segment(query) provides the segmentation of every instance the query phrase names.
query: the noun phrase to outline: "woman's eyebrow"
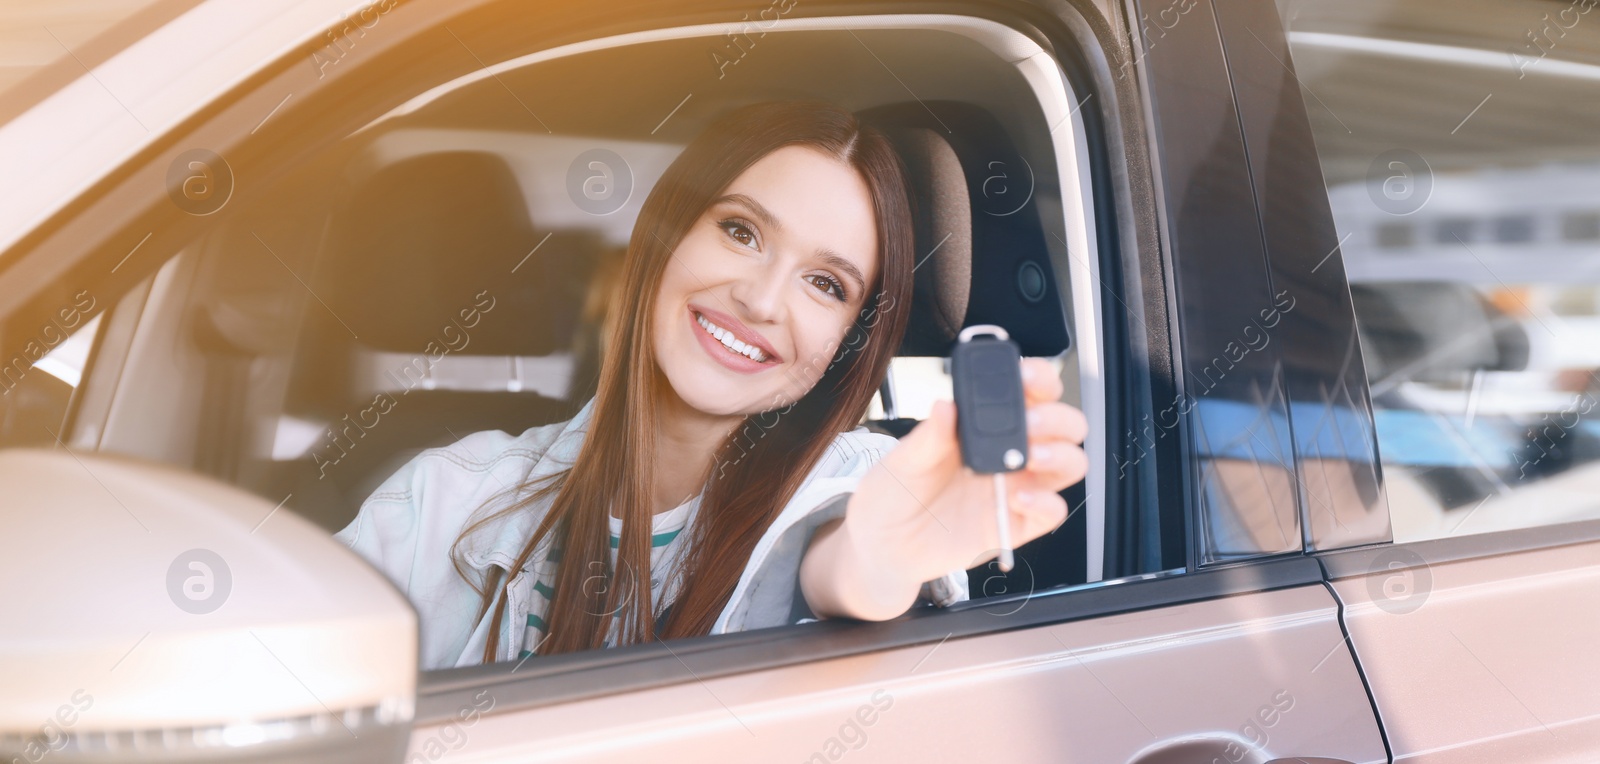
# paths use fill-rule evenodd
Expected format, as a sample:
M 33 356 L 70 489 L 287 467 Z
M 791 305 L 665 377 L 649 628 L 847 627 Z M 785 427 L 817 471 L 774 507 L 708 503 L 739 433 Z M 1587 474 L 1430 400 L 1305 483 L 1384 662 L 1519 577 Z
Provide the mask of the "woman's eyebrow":
M 819 251 L 819 257 L 825 262 L 839 270 L 854 281 L 858 290 L 865 291 L 865 280 L 859 269 L 852 262 L 840 255 L 830 250 Z
M 766 225 L 776 232 L 782 230 L 782 224 L 774 214 L 750 196 L 740 193 L 733 193 L 719 197 L 713 201 L 712 206 L 727 203 L 735 204 L 746 208 Z M 823 249 L 817 254 L 824 262 L 841 271 L 855 282 L 857 289 L 865 290 L 865 277 L 856 265 L 833 250 Z
M 741 193 L 732 193 L 720 197 L 713 201 L 713 206 L 725 203 L 732 203 L 745 207 L 764 223 L 775 231 L 782 231 L 782 225 L 778 218 L 753 198 Z

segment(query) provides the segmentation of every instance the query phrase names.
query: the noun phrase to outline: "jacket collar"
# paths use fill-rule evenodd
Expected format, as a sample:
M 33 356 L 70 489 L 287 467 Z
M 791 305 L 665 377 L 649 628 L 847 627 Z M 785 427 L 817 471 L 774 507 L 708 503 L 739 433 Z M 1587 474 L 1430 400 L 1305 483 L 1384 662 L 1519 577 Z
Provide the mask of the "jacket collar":
M 509 571 L 519 553 L 550 507 L 548 501 L 540 505 L 534 505 L 500 518 L 478 531 L 488 542 L 473 547 L 462 555 L 472 568 L 481 572 L 494 563 Z M 571 467 L 574 463 L 588 431 L 596 399 L 592 396 L 574 417 L 563 425 L 558 435 L 543 452 L 523 479 L 524 484 Z M 552 533 L 542 539 L 530 562 L 545 559 L 554 537 Z M 519 441 L 526 439 L 531 432 L 543 428 L 537 427 L 519 437 Z M 499 502 L 490 511 L 506 506 Z M 526 494 L 518 493 L 517 499 Z

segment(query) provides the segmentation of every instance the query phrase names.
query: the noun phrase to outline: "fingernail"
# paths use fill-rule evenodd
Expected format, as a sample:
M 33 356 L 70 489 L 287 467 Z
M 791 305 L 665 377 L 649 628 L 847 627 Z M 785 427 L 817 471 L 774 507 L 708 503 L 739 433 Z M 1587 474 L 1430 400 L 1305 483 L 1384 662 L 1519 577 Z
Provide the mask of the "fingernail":
M 1035 365 L 1024 362 L 1022 364 L 1022 376 L 1025 381 L 1031 381 L 1036 376 L 1037 370 Z
M 1030 447 L 1030 462 L 1043 462 L 1049 460 L 1052 455 L 1052 450 L 1048 445 L 1038 444 Z
M 1029 408 L 1026 413 L 1026 422 L 1027 426 L 1030 430 L 1039 428 L 1042 424 L 1042 415 L 1037 409 Z

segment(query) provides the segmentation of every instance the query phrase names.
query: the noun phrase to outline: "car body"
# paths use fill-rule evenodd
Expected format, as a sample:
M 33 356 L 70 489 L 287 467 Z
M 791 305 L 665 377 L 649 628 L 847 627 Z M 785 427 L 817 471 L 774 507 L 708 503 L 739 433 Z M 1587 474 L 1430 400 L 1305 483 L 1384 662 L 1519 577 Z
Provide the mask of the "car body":
M 177 754 L 168 729 L 196 730 L 184 753 L 224 760 L 532 761 L 653 759 L 1159 762 L 1585 761 L 1600 745 L 1600 662 L 1588 646 L 1600 623 L 1600 508 L 1586 485 L 1594 439 L 1584 370 L 1594 367 L 1584 265 L 1600 261 L 1587 221 L 1594 201 L 1597 47 L 1592 3 L 1013 1 L 956 3 L 697 0 L 667 3 L 184 0 L 148 4 L 0 94 L 0 380 L 0 473 L 10 480 L 0 520 L 32 553 L 5 567 L 8 610 L 28 615 L 0 628 L 0 663 L 45 667 L 0 690 L 0 743 L 25 760 L 151 760 Z M 368 491 L 417 450 L 484 429 L 522 430 L 568 418 L 591 391 L 615 271 L 646 190 L 705 121 L 734 104 L 795 95 L 832 98 L 895 133 L 920 193 L 918 313 L 867 426 L 899 435 L 949 389 L 937 319 L 1005 325 L 1027 354 L 1054 356 L 1071 402 L 1089 416 L 1090 476 L 1065 493 L 1074 513 L 1058 531 L 1018 551 L 1017 569 L 973 568 L 972 602 L 877 623 L 814 623 L 483 666 L 408 674 L 405 636 L 357 667 L 327 658 L 406 622 L 403 602 L 330 540 Z M 192 549 L 222 549 L 238 592 L 204 613 L 180 599 Z M 172 534 L 123 558 L 80 554 L 60 596 L 30 580 L 49 561 L 139 535 L 119 508 Z M 104 595 L 134 617 L 79 640 L 54 620 L 75 598 Z M 225 692 L 179 646 L 251 650 L 263 648 Z M 218 519 L 159 499 L 162 484 L 210 497 Z M 329 753 L 370 722 L 388 747 Z M 123 657 L 82 677 L 57 668 L 89 654 Z M 1401 224 L 1433 232 L 1429 247 L 1407 250 Z M 348 587 L 320 587 L 311 571 L 352 578 Z

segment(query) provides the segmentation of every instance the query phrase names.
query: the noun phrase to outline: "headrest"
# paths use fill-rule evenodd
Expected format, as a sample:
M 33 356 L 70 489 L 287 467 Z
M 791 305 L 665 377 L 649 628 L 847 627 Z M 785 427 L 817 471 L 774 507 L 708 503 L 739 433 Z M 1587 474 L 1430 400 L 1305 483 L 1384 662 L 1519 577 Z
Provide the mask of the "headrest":
M 1468 284 L 1433 282 L 1382 282 L 1350 285 L 1350 289 L 1370 378 L 1376 380 L 1408 368 L 1405 378 L 1426 381 L 1444 380 L 1463 371 L 1482 370 L 1516 371 L 1527 365 L 1529 346 L 1526 330 L 1514 319 L 1501 311 Z
M 581 313 L 589 276 L 603 244 L 597 231 L 558 231 L 545 236 L 535 231 L 520 186 L 510 168 L 497 155 L 454 150 L 410 158 L 382 168 L 355 187 L 348 208 L 337 216 L 318 273 L 330 310 L 356 334 L 360 343 L 384 351 L 423 353 L 431 341 L 454 345 L 453 350 L 473 355 L 541 356 L 569 349 Z
M 1045 163 L 1030 164 L 1017 151 L 998 120 L 981 108 L 955 101 L 901 102 L 865 110 L 857 117 L 887 135 L 906 165 L 913 210 L 917 262 L 910 322 L 899 356 L 945 356 L 964 325 L 995 324 L 1004 327 L 1026 356 L 1054 356 L 1069 348 L 1066 313 L 1058 292 L 1035 199 L 1036 170 Z

